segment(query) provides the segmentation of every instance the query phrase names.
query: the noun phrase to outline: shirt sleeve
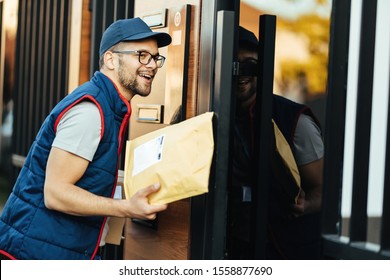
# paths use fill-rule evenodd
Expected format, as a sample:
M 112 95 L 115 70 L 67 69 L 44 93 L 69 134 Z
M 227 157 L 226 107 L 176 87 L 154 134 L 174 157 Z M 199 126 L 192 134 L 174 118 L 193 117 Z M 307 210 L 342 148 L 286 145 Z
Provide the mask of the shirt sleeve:
M 305 114 L 301 114 L 298 120 L 297 126 L 295 132 L 294 139 L 294 143 L 295 149 L 294 154 L 298 167 L 320 159 L 324 156 L 324 146 L 322 138 L 320 129 L 311 117 Z
M 69 152 L 79 156 L 91 162 L 99 144 L 101 135 L 101 118 L 99 110 L 95 104 L 91 102 L 85 101 L 76 105 L 63 115 L 57 127 L 56 136 L 52 145 L 52 146 Z

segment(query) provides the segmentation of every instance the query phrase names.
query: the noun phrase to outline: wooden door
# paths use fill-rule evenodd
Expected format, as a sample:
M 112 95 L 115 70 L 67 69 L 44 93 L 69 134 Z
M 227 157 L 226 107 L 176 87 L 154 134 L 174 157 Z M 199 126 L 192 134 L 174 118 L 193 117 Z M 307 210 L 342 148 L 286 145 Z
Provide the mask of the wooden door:
M 123 259 L 188 259 L 190 255 L 190 214 L 191 198 L 170 203 L 167 210 L 159 214 L 155 222 L 151 223 L 127 219 L 125 227 L 125 234 Z M 173 25 L 172 18 L 181 11 L 185 10 L 189 19 L 186 26 L 189 32 L 188 45 L 186 49 L 186 68 L 183 72 L 185 76 L 183 84 L 183 115 L 181 120 L 195 116 L 197 111 L 196 104 L 197 100 L 198 68 L 201 0 L 183 1 L 166 1 L 152 0 L 150 1 L 135 1 L 134 16 L 142 18 L 155 13 L 166 13 L 166 25 L 153 31 L 160 32 L 172 32 Z M 132 108 L 136 108 L 141 104 L 156 104 L 167 106 L 166 90 L 169 75 L 173 75 L 171 67 L 166 65 L 158 71 L 150 96 L 143 98 L 132 98 Z M 170 124 L 166 123 L 146 123 L 137 121 L 137 113 L 133 112 L 131 120 L 129 138 L 131 139 L 165 126 Z M 159 50 L 161 54 L 167 57 L 167 63 L 174 58 L 166 47 Z

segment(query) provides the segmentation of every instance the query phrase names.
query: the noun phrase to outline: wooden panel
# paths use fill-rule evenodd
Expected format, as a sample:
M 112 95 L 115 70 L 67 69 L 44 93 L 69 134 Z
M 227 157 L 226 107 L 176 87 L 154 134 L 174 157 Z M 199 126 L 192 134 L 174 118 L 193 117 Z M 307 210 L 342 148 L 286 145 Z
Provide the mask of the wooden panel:
M 166 64 L 167 74 L 165 79 L 166 83 L 165 91 L 164 122 L 166 124 L 176 123 L 186 118 L 185 117 L 186 108 L 181 104 L 185 104 L 188 90 L 187 88 L 188 70 L 188 52 L 191 11 L 190 5 L 184 5 L 171 8 L 169 10 L 168 20 L 169 32 L 172 38 L 172 43 L 167 47 L 168 51 L 167 55 L 168 57 Z
M 188 72 L 186 104 L 186 118 L 194 117 L 198 109 L 196 108 L 198 91 L 199 51 L 200 22 L 201 0 L 177 1 L 178 0 L 161 1 L 157 0 L 143 1 L 139 1 L 135 1 L 134 14 L 135 17 L 141 17 L 146 14 L 151 12 L 174 7 L 179 7 L 185 4 L 191 5 L 191 14 L 190 41 L 188 62 Z M 165 77 L 169 74 L 165 66 L 157 71 L 158 72 L 154 80 L 151 94 L 147 97 L 143 97 L 135 96 L 132 101 L 133 109 L 136 103 L 146 104 L 163 104 L 164 102 Z M 130 136 L 132 139 L 149 132 L 166 126 L 163 124 L 140 124 L 135 121 L 135 114 L 132 114 L 130 128 L 131 126 Z M 168 61 L 170 59 L 167 53 L 167 48 L 162 48 L 158 51 L 163 55 L 166 56 Z M 169 26 L 166 27 L 153 30 L 155 31 L 160 32 L 168 32 Z
M 200 24 L 200 1 L 174 1 L 176 3 L 167 7 L 180 7 L 182 3 L 186 4 L 190 4 L 190 23 L 190 35 L 188 53 L 187 85 L 186 98 L 185 96 L 186 107 L 185 111 L 187 119 L 195 116 L 197 111 L 197 103 L 198 87 L 199 67 L 199 46 Z M 169 72 L 166 73 L 169 75 Z
M 91 40 L 91 12 L 89 8 L 89 1 L 83 0 L 82 23 L 81 43 L 80 58 L 80 66 L 79 83 L 82 84 L 87 81 L 89 81 L 92 73 L 89 72 L 90 66 L 90 62 Z
M 188 72 L 187 88 L 186 109 L 186 118 L 189 118 L 195 116 L 197 111 L 197 99 L 198 91 L 197 84 L 198 86 L 199 68 L 199 61 L 198 57 L 199 43 L 200 25 L 199 20 L 200 3 L 198 3 L 198 6 L 191 6 L 191 16 L 190 39 L 190 43 L 188 63 L 189 67 Z
M 128 219 L 125 226 L 124 259 L 165 259 L 169 260 L 174 259 L 181 260 L 188 259 L 190 255 L 190 199 L 186 199 L 169 204 L 168 209 L 163 212 L 158 214 L 157 223 L 157 229 L 149 228 L 145 226 L 135 223 Z M 188 74 L 186 112 L 186 119 L 195 116 L 196 110 L 198 75 L 198 65 L 199 63 L 198 54 L 200 27 L 200 0 L 182 1 L 167 1 L 152 0 L 148 1 L 135 1 L 134 17 L 141 17 L 148 12 L 180 6 L 187 4 L 191 4 L 191 20 Z M 166 75 L 170 75 L 167 69 L 163 67 L 159 71 L 153 84 L 152 93 L 146 98 L 134 98 L 132 101 L 133 106 L 138 103 L 149 104 L 155 103 L 160 104 L 159 101 L 164 100 L 164 91 Z M 130 130 L 130 137 L 133 138 L 162 127 L 163 126 L 138 123 L 134 121 L 133 115 Z M 166 48 L 161 48 L 160 53 L 170 59 L 165 52 Z M 168 27 L 154 30 L 160 32 L 167 32 Z
M 178 201 L 170 204 L 167 210 L 158 214 L 157 223 L 157 229 L 150 228 L 146 226 L 135 223 L 129 219 L 127 219 L 125 229 L 124 254 L 124 259 L 145 259 L 166 260 L 171 259 L 184 260 L 188 258 L 188 247 L 189 217 L 189 199 Z

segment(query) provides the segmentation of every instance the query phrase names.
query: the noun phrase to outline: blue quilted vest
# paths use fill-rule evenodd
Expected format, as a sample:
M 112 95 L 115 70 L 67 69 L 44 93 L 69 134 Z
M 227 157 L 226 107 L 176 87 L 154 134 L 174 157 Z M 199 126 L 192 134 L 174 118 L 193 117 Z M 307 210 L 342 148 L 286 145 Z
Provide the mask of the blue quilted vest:
M 295 131 L 297 124 L 299 118 L 301 114 L 305 114 L 310 116 L 320 128 L 320 123 L 312 112 L 310 108 L 305 105 L 297 103 L 286 98 L 278 95 L 273 95 L 273 114 L 272 116 L 281 131 L 289 144 L 291 149 L 294 150 L 294 145 L 293 143 Z
M 79 102 L 88 100 L 96 104 L 102 116 L 102 128 L 101 139 L 96 152 L 85 173 L 76 185 L 88 191 L 101 196 L 112 197 L 114 193 L 117 179 L 118 162 L 131 111 L 130 105 L 119 93 L 112 81 L 102 73 L 96 72 L 90 81 L 82 85 L 56 105 L 44 122 L 31 147 L 23 167 L 3 211 L 0 221 L 0 253 L 12 258 L 24 259 L 94 259 L 98 250 L 104 224 L 106 217 L 94 216 L 84 217 L 74 216 L 47 209 L 44 204 L 43 189 L 45 177 L 45 169 L 52 143 L 55 137 L 57 125 L 63 114 Z

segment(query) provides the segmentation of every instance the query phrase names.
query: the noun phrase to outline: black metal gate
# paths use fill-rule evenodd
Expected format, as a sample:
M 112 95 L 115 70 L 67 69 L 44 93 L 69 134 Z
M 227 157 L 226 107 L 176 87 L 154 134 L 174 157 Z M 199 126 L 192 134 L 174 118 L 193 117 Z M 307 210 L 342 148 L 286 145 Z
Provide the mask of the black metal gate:
M 351 5 L 351 0 L 333 1 L 331 24 L 331 36 L 329 62 L 328 82 L 327 125 L 325 133 L 325 157 L 322 230 L 323 242 L 323 258 L 338 259 L 390 259 L 390 219 L 389 215 L 390 199 L 389 175 L 390 161 L 390 151 L 389 126 L 387 132 L 385 176 L 380 238 L 379 244 L 374 245 L 367 242 L 367 207 L 371 120 L 371 109 L 373 90 L 376 23 L 377 0 L 363 0 L 360 33 L 360 44 L 358 78 L 355 143 L 352 190 L 352 205 L 349 230 L 349 239 L 341 236 L 341 216 L 340 212 L 341 204 L 342 177 L 343 173 L 346 101 L 347 78 Z
M 61 1 L 53 0 L 20 0 L 19 4 L 15 78 L 14 105 L 14 120 L 13 145 L 12 150 L 13 156 L 12 160 L 14 165 L 13 182 L 19 172 L 24 159 L 44 119 L 57 102 L 67 94 L 69 51 L 70 18 L 71 0 L 65 0 Z
M 357 106 L 355 144 L 355 159 L 353 163 L 353 177 L 352 206 L 349 230 L 349 237 L 342 236 L 341 195 L 343 187 L 342 180 L 344 164 L 344 155 L 346 100 L 348 76 L 349 40 L 351 5 L 351 0 L 333 0 L 331 23 L 329 53 L 326 130 L 324 134 L 325 146 L 325 155 L 322 221 L 322 259 L 390 259 L 390 125 L 388 121 L 383 202 L 383 206 L 380 229 L 380 239 L 379 244 L 370 243 L 367 238 L 368 218 L 367 212 L 369 159 L 370 155 L 371 108 L 373 95 L 373 90 L 377 1 L 366 0 L 362 1 L 360 52 L 359 56 L 358 95 Z M 230 160 L 227 152 L 229 144 L 229 114 L 230 102 L 227 93 L 223 100 L 218 94 L 230 91 L 223 87 L 231 83 L 232 73 L 227 71 L 222 79 L 223 69 L 232 69 L 231 65 L 225 64 L 232 55 L 229 48 L 233 46 L 233 39 L 228 36 L 234 29 L 231 18 L 223 24 L 217 25 L 217 33 L 223 34 L 226 28 L 225 38 L 222 34 L 220 39 L 224 48 L 218 49 L 218 53 L 224 58 L 219 67 L 217 55 L 216 62 L 214 101 L 213 109 L 217 115 L 219 131 L 216 132 L 217 141 L 217 161 L 214 168 L 216 173 L 215 184 L 210 186 L 211 190 L 208 203 L 209 214 L 205 219 L 205 224 L 210 226 L 204 233 L 203 245 L 207 249 L 203 257 L 214 259 L 224 258 L 224 244 L 226 237 L 226 191 L 221 183 L 226 183 L 226 174 Z M 253 244 L 256 258 L 260 259 L 264 258 L 264 227 L 266 221 L 265 212 L 267 196 L 267 188 L 263 188 L 262 194 L 257 197 L 260 201 L 257 210 L 257 222 L 256 237 L 263 237 L 255 240 Z M 261 161 L 267 157 L 266 151 L 259 151 L 259 175 L 263 180 L 267 173 L 266 167 L 262 168 Z M 218 153 L 223 153 L 227 156 L 222 162 L 218 166 Z M 263 124 L 261 128 L 259 141 L 267 141 L 265 133 L 261 139 L 262 130 L 267 131 Z M 270 118 L 270 113 L 264 112 L 259 123 Z M 221 15 L 221 22 L 230 16 L 228 11 Z M 263 32 L 272 31 L 269 25 Z M 258 80 L 273 78 L 259 77 Z M 263 100 L 267 105 L 271 100 Z M 269 37 L 263 33 L 261 38 Z M 390 112 L 387 119 L 390 121 Z M 274 48 L 271 43 L 269 47 Z

